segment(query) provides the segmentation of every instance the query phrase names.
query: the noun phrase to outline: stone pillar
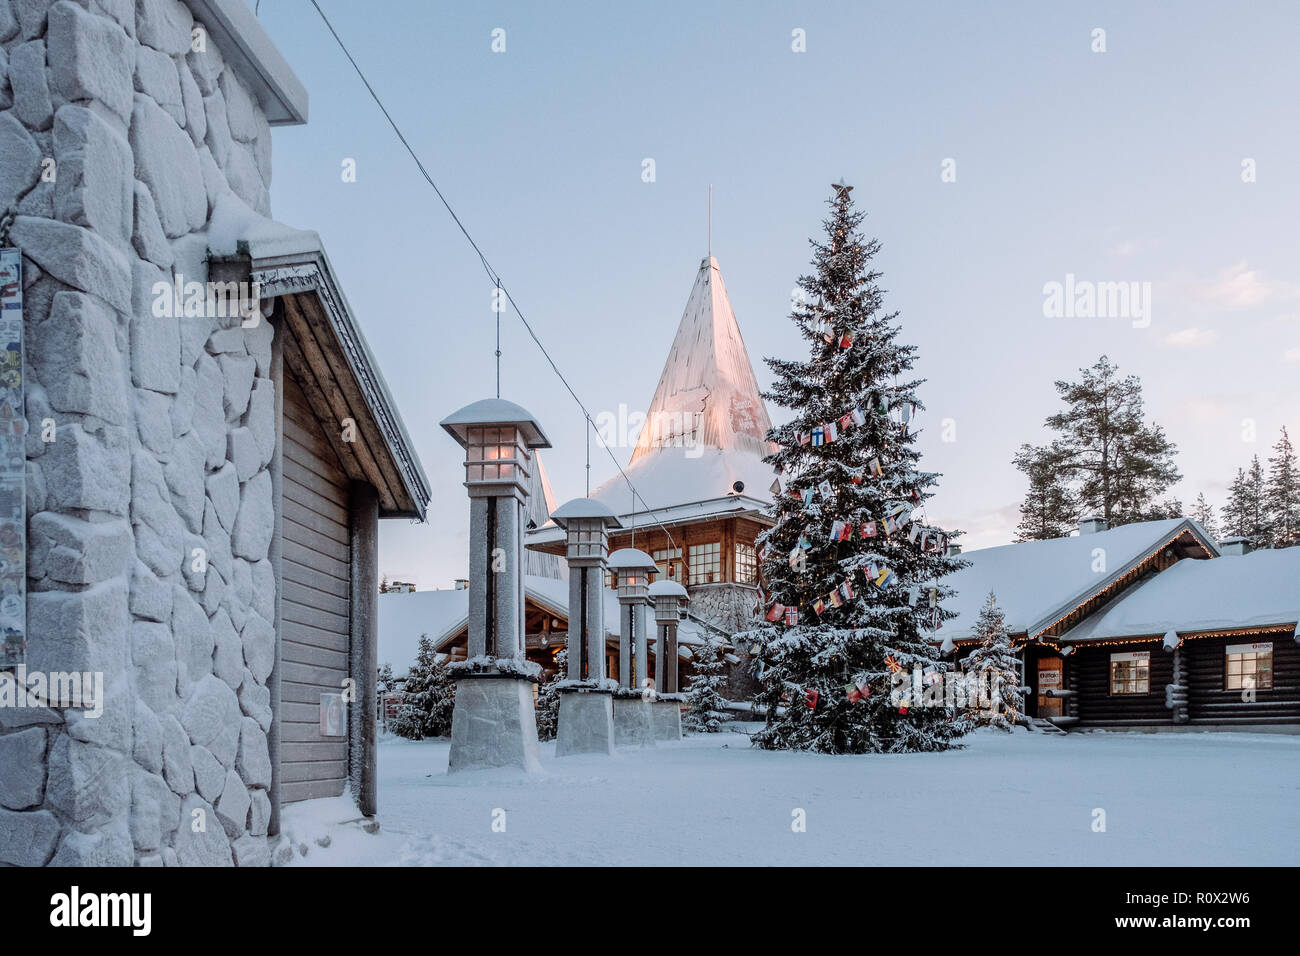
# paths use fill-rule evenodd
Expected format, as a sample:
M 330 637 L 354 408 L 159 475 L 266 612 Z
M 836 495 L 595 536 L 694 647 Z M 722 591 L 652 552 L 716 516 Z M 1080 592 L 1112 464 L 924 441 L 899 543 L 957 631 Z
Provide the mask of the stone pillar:
M 532 449 L 550 446 L 534 418 L 518 405 L 499 399 L 487 399 L 462 408 L 441 424 L 465 449 L 466 486 L 470 500 L 469 611 L 468 660 L 450 666 L 457 684 L 448 772 L 495 767 L 511 767 L 527 771 L 540 770 L 532 684 L 540 677 L 540 667 L 525 657 L 522 523 L 534 460 Z
M 614 706 L 615 744 L 621 746 L 654 746 L 654 739 L 651 697 L 653 693 L 646 683 L 647 666 L 646 608 L 648 604 L 650 579 L 658 571 L 653 559 L 643 551 L 627 548 L 618 550 L 610 556 L 609 565 L 615 576 L 620 608 L 619 690 L 615 693 Z
M 607 528 L 620 526 L 617 518 L 605 507 L 590 499 L 575 499 L 558 508 L 551 516 L 566 532 L 566 555 L 569 571 L 568 679 L 562 686 L 557 724 L 556 757 L 585 753 L 613 754 L 614 726 L 612 696 L 616 683 L 606 677 L 604 604 L 605 594 L 604 582 L 608 559 Z
M 654 736 L 659 740 L 681 740 L 680 701 L 678 678 L 678 660 L 677 629 L 683 604 L 689 600 L 686 590 L 677 582 L 663 581 L 650 586 L 649 593 L 654 602 L 657 633 L 655 699 L 653 705 Z

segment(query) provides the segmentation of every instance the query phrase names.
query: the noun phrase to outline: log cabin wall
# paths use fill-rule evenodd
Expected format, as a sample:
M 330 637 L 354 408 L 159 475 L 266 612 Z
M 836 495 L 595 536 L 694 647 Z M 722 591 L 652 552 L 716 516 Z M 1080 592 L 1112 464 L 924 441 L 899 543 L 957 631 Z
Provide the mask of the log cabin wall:
M 1077 692 L 1077 715 L 1082 726 L 1129 725 L 1172 725 L 1172 712 L 1165 707 L 1165 688 L 1173 679 L 1173 654 L 1165 651 L 1160 640 L 1100 646 L 1078 646 L 1066 660 L 1066 687 Z M 1111 695 L 1110 678 L 1111 655 L 1118 652 L 1150 652 L 1148 693 Z
M 1189 724 L 1249 724 L 1294 723 L 1300 720 L 1300 648 L 1288 630 L 1283 632 L 1184 638 L 1181 651 L 1185 678 L 1188 688 Z M 1272 689 L 1256 688 L 1254 702 L 1244 701 L 1242 690 L 1226 690 L 1226 647 L 1258 642 L 1272 642 Z

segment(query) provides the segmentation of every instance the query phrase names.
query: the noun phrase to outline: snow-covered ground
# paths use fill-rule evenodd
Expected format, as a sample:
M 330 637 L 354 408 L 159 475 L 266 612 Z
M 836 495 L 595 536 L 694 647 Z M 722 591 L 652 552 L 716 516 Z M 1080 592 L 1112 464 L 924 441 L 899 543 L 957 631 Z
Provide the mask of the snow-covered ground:
M 758 751 L 736 733 L 700 736 L 642 751 L 623 750 L 614 758 L 554 757 L 554 744 L 542 745 L 543 775 L 524 777 L 493 772 L 446 775 L 449 742 L 385 740 L 379 747 L 380 833 L 371 836 L 354 827 L 332 827 L 329 848 L 312 847 L 298 865 L 667 865 L 1037 865 L 1294 865 L 1300 854 L 1300 736 L 1257 734 L 1002 734 L 988 731 L 973 735 L 964 751 L 900 756 L 839 757 Z M 793 832 L 797 808 L 805 812 L 806 832 Z M 1094 831 L 1097 810 L 1105 811 L 1105 832 Z M 307 804 L 298 818 L 312 817 Z

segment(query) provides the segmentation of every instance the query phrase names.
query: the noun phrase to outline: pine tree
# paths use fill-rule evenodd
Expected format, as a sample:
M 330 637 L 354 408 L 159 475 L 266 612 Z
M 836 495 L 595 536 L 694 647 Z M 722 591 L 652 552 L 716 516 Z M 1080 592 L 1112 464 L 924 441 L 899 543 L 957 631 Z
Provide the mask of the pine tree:
M 758 537 L 770 624 L 760 625 L 741 639 L 760 643 L 755 663 L 768 723 L 752 738 L 758 747 L 837 753 L 898 752 L 947 749 L 966 726 L 942 707 L 890 703 L 893 672 L 943 668 L 923 628 L 951 615 L 940 604 L 951 592 L 939 579 L 963 565 L 942 547 L 939 529 L 927 525 L 920 514 L 938 475 L 918 470 L 919 453 L 913 448 L 920 381 L 907 375 L 915 362 L 915 347 L 898 343 L 897 313 L 883 312 L 879 275 L 870 264 L 881 246 L 859 235 L 864 214 L 854 209 L 847 186 L 836 186 L 823 242 L 812 240 L 814 273 L 798 279 L 803 295 L 790 316 L 810 349 L 807 361 L 767 359 L 776 381 L 765 398 L 795 412 L 790 422 L 767 433 L 780 449 L 766 458 L 784 477 L 785 491 L 772 506 L 774 525 Z M 936 607 L 922 606 L 916 592 L 935 587 Z M 778 613 L 780 604 L 798 612 L 796 624 Z M 871 692 L 859 698 L 858 685 Z
M 1300 545 L 1300 471 L 1297 467 L 1297 458 L 1284 425 L 1281 430 L 1281 437 L 1273 447 L 1274 455 L 1269 460 L 1270 467 L 1266 492 L 1273 547 L 1282 548 Z
M 726 708 L 727 701 L 720 691 L 727 686 L 727 663 L 723 655 L 723 644 L 720 638 L 709 632 L 704 645 L 694 648 L 693 674 L 686 684 L 686 699 L 687 711 L 682 718 L 684 729 L 697 733 L 716 733 L 729 714 Z
M 1213 509 L 1209 504 L 1203 492 L 1198 494 L 1190 516 L 1194 520 L 1201 526 L 1212 539 L 1217 539 L 1218 533 Z
M 450 678 L 445 664 L 439 661 L 432 642 L 426 634 L 422 634 L 418 644 L 417 659 L 410 669 L 404 685 L 402 702 L 391 726 L 393 733 L 408 739 L 416 740 L 447 735 L 450 731 L 454 706 L 455 684 Z
M 964 669 L 968 679 L 974 679 L 994 692 L 993 706 L 975 711 L 973 719 L 981 725 L 991 726 L 1010 732 L 1015 724 L 1023 721 L 1024 707 L 1018 658 L 1012 647 L 1003 612 L 998 605 L 994 592 L 990 593 L 975 623 L 975 633 L 982 641 L 966 659 Z
M 1239 469 L 1236 477 L 1230 486 L 1228 501 L 1223 510 L 1224 535 L 1230 537 L 1245 537 L 1251 539 L 1257 547 L 1266 547 L 1270 543 L 1272 534 L 1264 473 L 1258 456 L 1253 456 L 1250 469 Z
M 1119 377 L 1117 368 L 1104 354 L 1092 368 L 1080 369 L 1081 382 L 1056 381 L 1055 386 L 1067 408 L 1046 418 L 1046 425 L 1061 436 L 1052 443 L 1050 459 L 1077 500 L 1081 513 L 1097 513 L 1112 527 L 1162 516 L 1180 506 L 1174 501 L 1157 502 L 1158 496 L 1181 478 L 1172 460 L 1178 449 L 1165 436 L 1160 426 L 1145 423 L 1140 379 L 1135 376 Z
M 1059 467 L 1061 452 L 1057 447 L 1036 448 L 1023 443 L 1012 462 L 1029 479 L 1029 487 L 1025 498 L 1020 507 L 1021 520 L 1017 528 L 1017 541 L 1040 540 L 1067 536 L 1078 526 L 1078 506 L 1074 495 L 1062 479 Z
M 565 678 L 567 673 L 568 655 L 567 648 L 561 648 L 555 658 L 556 669 L 540 687 L 535 709 L 538 740 L 547 741 L 555 739 L 558 726 L 558 715 L 560 699 L 559 682 Z

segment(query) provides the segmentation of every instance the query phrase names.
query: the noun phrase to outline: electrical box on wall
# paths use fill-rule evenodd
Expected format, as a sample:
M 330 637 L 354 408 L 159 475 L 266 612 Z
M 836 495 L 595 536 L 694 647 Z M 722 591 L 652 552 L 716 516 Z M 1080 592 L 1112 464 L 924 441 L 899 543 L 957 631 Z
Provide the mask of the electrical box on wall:
M 322 737 L 341 737 L 346 736 L 346 706 L 341 693 L 321 693 L 320 698 L 319 721 L 319 732 Z

